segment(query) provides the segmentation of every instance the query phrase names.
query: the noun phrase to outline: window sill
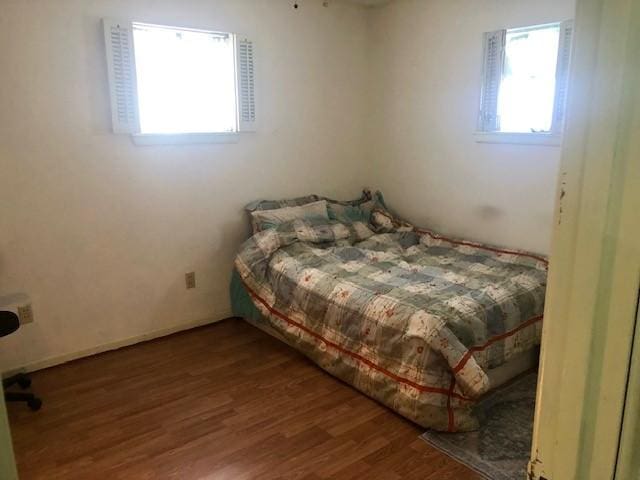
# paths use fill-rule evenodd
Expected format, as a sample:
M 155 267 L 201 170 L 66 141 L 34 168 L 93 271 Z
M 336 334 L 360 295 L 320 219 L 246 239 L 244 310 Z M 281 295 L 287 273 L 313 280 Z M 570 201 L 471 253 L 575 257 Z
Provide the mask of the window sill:
M 474 132 L 475 141 L 479 143 L 508 144 L 532 145 L 555 146 L 561 146 L 561 135 L 550 133 L 522 133 L 500 132 Z
M 161 145 L 178 145 L 201 144 L 211 144 L 238 143 L 239 139 L 239 132 L 231 133 L 193 133 L 171 134 L 133 134 L 132 139 L 133 143 L 140 146 Z

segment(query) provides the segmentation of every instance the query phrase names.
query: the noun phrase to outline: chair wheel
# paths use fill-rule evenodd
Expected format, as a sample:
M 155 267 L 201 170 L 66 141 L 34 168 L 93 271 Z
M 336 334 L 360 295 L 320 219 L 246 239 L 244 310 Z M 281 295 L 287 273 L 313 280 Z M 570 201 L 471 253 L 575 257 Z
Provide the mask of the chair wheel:
M 38 398 L 34 398 L 27 401 L 27 403 L 28 407 L 33 411 L 37 411 L 41 408 L 42 404 L 42 401 Z
M 25 376 L 21 377 L 17 380 L 18 385 L 23 389 L 26 389 L 30 387 L 31 385 L 31 379 Z

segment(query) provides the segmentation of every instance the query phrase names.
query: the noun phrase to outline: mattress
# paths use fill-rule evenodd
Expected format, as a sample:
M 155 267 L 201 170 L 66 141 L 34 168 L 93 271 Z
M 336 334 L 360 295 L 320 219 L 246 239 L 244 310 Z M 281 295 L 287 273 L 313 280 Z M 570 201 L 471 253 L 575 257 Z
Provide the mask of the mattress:
M 449 238 L 424 230 L 376 233 L 360 222 L 349 224 L 320 220 L 296 220 L 256 234 L 243 244 L 235 262 L 237 279 L 254 310 L 236 313 L 280 338 L 309 357 L 323 369 L 424 427 L 448 431 L 465 431 L 477 428 L 473 407 L 479 397 L 518 371 L 531 366 L 519 357 L 539 345 L 546 278 L 546 260 L 536 255 Z
M 491 389 L 497 388 L 516 378 L 524 373 L 537 369 L 539 361 L 539 348 L 533 348 L 515 356 L 501 366 L 488 370 L 487 373 L 490 381 Z

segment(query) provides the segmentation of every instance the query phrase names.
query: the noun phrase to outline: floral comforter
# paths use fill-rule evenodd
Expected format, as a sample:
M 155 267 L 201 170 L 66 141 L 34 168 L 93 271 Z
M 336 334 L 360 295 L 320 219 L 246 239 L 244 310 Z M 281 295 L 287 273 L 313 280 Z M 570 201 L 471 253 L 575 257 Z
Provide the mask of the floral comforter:
M 363 222 L 348 224 L 323 220 L 296 220 L 256 234 L 244 243 L 235 261 L 235 266 L 253 302 L 274 329 L 290 343 L 330 373 L 424 427 L 447 431 L 468 431 L 478 427 L 471 408 L 477 398 L 491 388 L 486 371 L 501 365 L 517 354 L 535 347 L 540 341 L 547 268 L 546 259 L 529 253 L 501 249 L 464 241 L 448 239 L 426 230 L 376 234 Z

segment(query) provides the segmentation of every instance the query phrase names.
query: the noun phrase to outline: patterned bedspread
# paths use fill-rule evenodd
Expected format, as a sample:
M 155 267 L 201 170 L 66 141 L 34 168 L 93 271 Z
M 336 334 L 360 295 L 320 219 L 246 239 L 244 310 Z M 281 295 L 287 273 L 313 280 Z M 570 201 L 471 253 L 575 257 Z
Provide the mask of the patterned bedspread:
M 490 388 L 486 370 L 502 365 L 513 356 L 539 344 L 546 282 L 547 264 L 544 258 L 523 252 L 509 251 L 468 242 L 448 239 L 427 231 L 374 234 L 365 223 L 344 224 L 333 221 L 298 220 L 256 234 L 244 243 L 234 263 L 255 305 L 285 339 L 327 371 L 424 427 L 452 431 L 468 431 L 478 427 L 471 409 L 476 399 Z

